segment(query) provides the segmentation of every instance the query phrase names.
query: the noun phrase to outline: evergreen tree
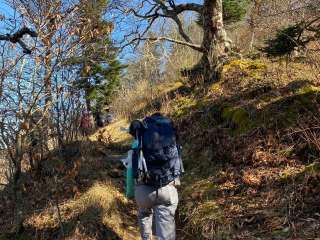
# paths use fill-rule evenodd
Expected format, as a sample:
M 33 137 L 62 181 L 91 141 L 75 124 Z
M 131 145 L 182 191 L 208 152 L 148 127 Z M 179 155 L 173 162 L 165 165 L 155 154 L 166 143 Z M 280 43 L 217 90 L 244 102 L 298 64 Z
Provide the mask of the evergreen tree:
M 80 2 L 80 10 L 78 18 L 80 22 L 79 27 L 78 37 L 81 42 L 80 54 L 76 57 L 69 59 L 68 64 L 73 65 L 77 65 L 79 68 L 79 78 L 76 82 L 76 86 L 84 91 L 86 100 L 87 109 L 96 112 L 101 112 L 104 107 L 110 103 L 114 91 L 119 85 L 121 72 L 124 66 L 117 60 L 118 49 L 113 46 L 110 35 L 113 27 L 112 23 L 104 20 L 105 9 L 107 8 L 108 0 L 84 0 Z
M 278 57 L 288 55 L 292 52 L 293 52 L 296 47 L 306 45 L 299 39 L 302 35 L 303 31 L 302 24 L 299 24 L 295 25 L 289 26 L 283 29 L 278 30 L 275 37 L 273 38 L 268 39 L 265 41 L 266 45 L 262 50 L 264 52 L 270 57 Z
M 249 4 L 249 0 L 223 0 L 223 20 L 225 24 L 229 24 L 237 22 L 242 20 L 245 16 L 246 15 Z M 200 26 L 204 25 L 203 24 L 202 22 L 203 16 L 199 15 L 197 21 Z
M 302 50 L 307 48 L 307 44 L 313 41 L 316 41 L 320 39 L 320 19 L 317 15 L 314 18 L 308 21 L 303 21 L 286 27 L 277 31 L 275 36 L 266 40 L 265 43 L 266 46 L 264 48 L 260 49 L 270 57 L 275 57 L 288 56 L 296 50 Z
M 223 0 L 223 18 L 225 23 L 228 24 L 235 22 L 241 21 L 245 16 L 247 12 L 248 4 L 249 6 L 249 1 L 247 0 Z

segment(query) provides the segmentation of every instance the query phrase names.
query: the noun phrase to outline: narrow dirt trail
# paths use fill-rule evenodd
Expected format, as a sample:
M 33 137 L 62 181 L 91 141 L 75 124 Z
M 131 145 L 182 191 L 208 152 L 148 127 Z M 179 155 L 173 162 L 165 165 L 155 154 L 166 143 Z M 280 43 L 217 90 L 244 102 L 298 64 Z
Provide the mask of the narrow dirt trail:
M 136 207 L 133 201 L 128 199 L 124 196 L 125 192 L 125 170 L 122 164 L 121 159 L 126 158 L 127 152 L 123 150 L 115 149 L 111 147 L 106 150 L 97 148 L 97 156 L 87 156 L 94 162 L 100 162 L 101 168 L 97 170 L 97 174 L 106 180 L 98 181 L 94 184 L 104 184 L 108 182 L 107 186 L 103 185 L 101 190 L 105 192 L 101 195 L 106 196 L 110 194 L 115 200 L 108 206 L 101 208 L 100 214 L 104 215 L 102 222 L 104 225 L 108 225 L 117 235 L 109 234 L 104 235 L 104 239 L 138 240 L 140 239 L 138 231 L 136 212 Z M 104 201 L 104 196 L 99 201 Z M 111 212 L 115 209 L 114 213 Z M 113 210 L 109 209 L 113 208 Z

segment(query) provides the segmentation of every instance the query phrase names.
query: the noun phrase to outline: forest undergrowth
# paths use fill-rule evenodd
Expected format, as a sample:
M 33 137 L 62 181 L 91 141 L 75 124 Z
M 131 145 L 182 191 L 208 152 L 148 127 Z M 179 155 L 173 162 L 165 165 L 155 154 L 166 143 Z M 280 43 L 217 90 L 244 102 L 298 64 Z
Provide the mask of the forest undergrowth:
M 119 160 L 124 157 L 123 152 L 113 149 L 106 145 L 110 139 L 108 132 L 104 129 L 81 141 L 67 145 L 64 152 L 53 151 L 48 159 L 42 163 L 44 167 L 36 177 L 26 168 L 23 175 L 23 189 L 21 193 L 26 207 L 23 218 L 23 226 L 18 236 L 12 227 L 13 215 L 11 211 L 13 202 L 10 198 L 10 185 L 1 190 L 1 201 L 0 208 L 1 216 L 0 240 L 11 239 L 79 239 L 108 239 L 112 240 L 119 239 L 137 239 L 137 233 L 135 211 L 133 203 L 124 197 L 124 168 Z M 42 180 L 34 182 L 34 178 Z
M 285 72 L 279 63 L 272 63 L 265 60 L 240 59 L 229 62 L 224 68 L 223 80 L 200 88 L 195 88 L 184 82 L 162 85 L 156 97 L 133 112 L 127 112 L 127 119 L 138 118 L 159 110 L 173 118 L 178 127 L 183 147 L 183 155 L 186 171 L 179 190 L 181 199 L 177 217 L 178 239 L 318 239 L 320 230 L 320 189 L 318 184 L 320 177 L 320 132 L 319 128 L 320 92 L 319 82 L 313 79 L 302 63 L 293 63 Z M 119 161 L 128 148 L 130 138 L 119 129 L 128 126 L 128 121 L 122 119 L 97 132 L 85 141 L 76 142 L 65 147 L 65 151 L 52 152 L 45 163 L 40 176 L 34 176 L 26 170 L 24 175 L 23 198 L 28 204 L 22 233 L 20 239 L 137 239 L 138 233 L 134 203 L 124 198 L 124 170 Z M 3 188 L 0 207 L 1 215 L 1 239 L 18 239 L 9 232 L 12 221 L 10 212 L 6 211 L 12 203 Z M 33 177 L 42 178 L 41 182 L 32 181 Z
M 320 230 L 320 189 L 318 183 L 320 179 L 320 129 L 319 115 L 320 105 L 320 85 L 311 75 L 303 63 L 292 63 L 284 71 L 280 63 L 271 63 L 266 60 L 246 59 L 231 60 L 224 68 L 222 81 L 208 85 L 204 88 L 195 88 L 184 82 L 162 85 L 157 96 L 134 111 L 127 113 L 126 117 L 130 119 L 141 117 L 158 110 L 173 118 L 178 127 L 183 147 L 183 157 L 186 170 L 180 191 L 181 198 L 177 220 L 179 239 L 318 239 Z M 23 198 L 28 203 L 30 211 L 26 211 L 22 236 L 18 239 L 116 239 L 138 239 L 134 204 L 123 196 L 124 181 L 123 174 L 124 170 L 119 161 L 127 149 L 130 138 L 119 129 L 128 126 L 128 121 L 120 120 L 97 132 L 85 141 L 73 143 L 66 147 L 64 152 L 52 152 L 44 166 L 40 182 L 32 181 L 33 175 L 25 171 L 24 177 Z M 7 227 L 13 222 L 8 211 L 12 202 L 2 193 L 0 209 L 2 215 L 1 232 L 5 232 L 0 239 L 16 239 Z
M 319 127 L 320 89 L 319 81 L 310 66 L 300 61 L 293 61 L 288 64 L 284 61 L 272 62 L 266 59 L 234 59 L 224 66 L 223 79 L 219 82 L 196 88 L 185 82 L 168 84 L 170 91 L 160 92 L 142 107 L 133 111 L 127 111 L 125 117 L 132 119 L 144 116 L 156 111 L 161 111 L 174 119 L 179 129 L 180 138 L 183 143 L 183 158 L 187 169 L 182 183 L 178 222 L 179 239 L 319 239 L 320 216 L 319 193 L 320 189 L 317 183 L 320 177 L 319 169 L 320 135 Z M 131 104 L 135 105 L 135 99 L 131 99 Z
M 133 119 L 141 118 L 158 111 L 173 119 L 178 131 L 186 173 L 182 177 L 182 184 L 179 188 L 180 200 L 176 216 L 178 240 L 222 240 L 226 239 L 265 240 L 320 240 L 320 60 L 320 0 L 205 0 L 201 1 L 165 0 L 118 1 L 106 0 L 64 1 L 59 0 L 45 1 L 4 0 L 0 3 L 1 41 L 0 97 L 0 240 L 93 239 L 139 239 L 135 203 L 124 196 L 125 169 L 120 160 L 125 157 L 132 139 L 123 131 Z
M 224 67 L 224 80 L 211 85 L 203 96 L 199 98 L 197 93 L 187 96 L 182 96 L 174 100 L 171 114 L 179 124 L 182 138 L 185 143 L 184 159 L 190 172 L 185 175 L 180 214 L 183 228 L 181 232 L 188 232 L 190 237 L 196 232 L 204 239 L 316 239 L 319 235 L 319 187 L 317 183 L 319 179 L 319 144 L 320 139 L 319 124 L 320 96 L 319 82 L 308 74 L 306 66 L 296 63 L 285 67 L 285 72 L 280 73 L 275 64 L 258 60 L 234 60 Z

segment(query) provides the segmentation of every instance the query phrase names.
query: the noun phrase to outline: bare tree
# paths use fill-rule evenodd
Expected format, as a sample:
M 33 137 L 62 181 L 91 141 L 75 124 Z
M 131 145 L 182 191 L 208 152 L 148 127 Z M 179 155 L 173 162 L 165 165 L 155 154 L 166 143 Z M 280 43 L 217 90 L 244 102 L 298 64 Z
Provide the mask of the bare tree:
M 71 1 L 62 3 L 60 0 L 52 1 L 43 1 L 37 0 L 25 1 L 19 0 L 17 1 L 10 1 L 12 8 L 23 14 L 23 20 L 35 29 L 38 34 L 38 41 L 36 46 L 35 57 L 41 65 L 39 73 L 41 74 L 44 98 L 44 104 L 42 112 L 43 116 L 41 124 L 44 131 L 43 138 L 44 146 L 47 145 L 49 149 L 49 139 L 54 137 L 54 128 L 53 124 L 54 106 L 55 106 L 53 89 L 55 78 L 58 78 L 61 86 L 63 79 L 57 76 L 60 76 L 61 71 L 65 71 L 64 62 L 77 53 L 81 39 L 77 39 L 73 36 L 80 30 L 79 20 L 77 17 L 79 8 L 78 7 L 78 2 Z
M 2 144 L 2 148 L 6 155 L 10 159 L 11 173 L 9 181 L 12 185 L 13 201 L 14 205 L 13 214 L 17 233 L 22 225 L 23 218 L 22 217 L 23 210 L 20 187 L 20 179 L 22 171 L 21 164 L 28 147 L 28 135 L 36 129 L 29 125 L 29 120 L 34 111 L 36 110 L 40 100 L 39 95 L 42 90 L 33 77 L 39 67 L 35 64 L 33 71 L 30 71 L 27 60 L 22 60 L 15 69 L 11 70 L 3 82 L 3 93 L 1 97 L 1 102 L 3 103 L 0 107 L 0 122 L 1 128 L 0 137 Z M 25 72 L 31 75 L 31 78 L 25 79 Z M 13 79 L 15 80 L 15 84 L 11 84 Z
M 223 19 L 223 13 L 222 0 L 204 0 L 203 4 L 193 3 L 184 3 L 178 4 L 173 0 L 153 0 L 149 1 L 145 0 L 140 0 L 138 5 L 123 3 L 125 2 L 118 3 L 123 12 L 131 14 L 136 18 L 140 19 L 140 21 L 145 21 L 141 25 L 137 27 L 126 36 L 129 44 L 135 43 L 146 40 L 157 41 L 167 41 L 187 46 L 201 53 L 202 53 L 202 58 L 194 69 L 203 74 L 204 78 L 208 81 L 219 78 L 221 67 L 226 59 L 231 46 L 231 41 L 227 36 L 224 26 Z M 202 43 L 195 43 L 192 39 L 186 32 L 181 21 L 182 14 L 187 12 L 191 12 L 195 13 L 199 16 L 201 24 L 203 28 L 203 36 Z M 182 40 L 171 38 L 167 36 L 159 36 L 153 37 L 147 36 L 148 31 L 157 23 L 158 23 L 167 19 L 174 21 L 182 38 Z
M 77 52 L 79 41 L 73 37 L 78 28 L 75 12 L 77 11 L 77 5 L 69 2 L 62 6 L 60 1 L 33 1 L 10 1 L 12 9 L 20 13 L 22 20 L 17 21 L 10 27 L 14 33 L 2 36 L 3 43 L 0 47 L 0 102 L 0 143 L 2 152 L 9 167 L 8 186 L 12 186 L 13 215 L 17 233 L 21 228 L 24 216 L 29 209 L 24 209 L 24 204 L 21 197 L 23 190 L 20 186 L 23 181 L 21 177 L 24 173 L 23 162 L 29 162 L 28 170 L 36 181 L 39 175 L 32 173 L 41 172 L 43 161 L 47 156 L 48 148 L 53 149 L 57 138 L 62 141 L 76 137 L 74 133 L 77 129 L 77 115 L 81 109 L 83 99 L 78 91 L 71 86 L 77 75 L 75 70 L 64 66 L 64 61 Z M 20 49 L 8 47 L 8 42 L 20 44 L 24 52 L 32 50 L 32 54 L 26 58 Z M 27 38 L 22 38 L 27 34 L 33 37 L 37 36 L 37 40 L 32 48 L 27 47 L 31 41 Z M 69 129 L 73 129 L 71 135 Z

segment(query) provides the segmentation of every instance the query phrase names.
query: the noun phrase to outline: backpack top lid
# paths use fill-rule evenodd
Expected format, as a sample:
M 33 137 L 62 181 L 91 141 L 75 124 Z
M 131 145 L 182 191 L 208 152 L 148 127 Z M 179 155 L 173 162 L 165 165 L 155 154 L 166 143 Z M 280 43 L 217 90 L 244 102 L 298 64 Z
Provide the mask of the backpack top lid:
M 143 124 L 142 139 L 143 145 L 143 149 L 150 149 L 157 150 L 162 149 L 166 147 L 171 146 L 176 144 L 176 137 L 175 130 L 173 126 L 173 123 L 169 118 L 165 117 L 158 113 L 156 113 L 144 119 Z
M 133 136 L 135 138 L 140 134 L 143 128 L 143 125 L 141 121 L 139 120 L 133 120 L 130 125 L 129 128 L 129 134 Z

